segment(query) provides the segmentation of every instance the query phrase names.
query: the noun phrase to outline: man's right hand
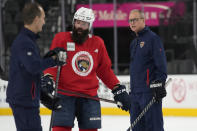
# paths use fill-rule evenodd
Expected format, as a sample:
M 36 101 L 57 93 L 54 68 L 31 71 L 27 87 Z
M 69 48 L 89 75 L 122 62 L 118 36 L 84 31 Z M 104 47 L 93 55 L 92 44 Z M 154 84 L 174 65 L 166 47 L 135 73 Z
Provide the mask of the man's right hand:
M 64 48 L 57 47 L 55 48 L 54 49 L 49 51 L 44 57 L 45 58 L 52 57 L 55 61 L 58 66 L 62 66 L 62 65 L 66 64 L 67 54 Z

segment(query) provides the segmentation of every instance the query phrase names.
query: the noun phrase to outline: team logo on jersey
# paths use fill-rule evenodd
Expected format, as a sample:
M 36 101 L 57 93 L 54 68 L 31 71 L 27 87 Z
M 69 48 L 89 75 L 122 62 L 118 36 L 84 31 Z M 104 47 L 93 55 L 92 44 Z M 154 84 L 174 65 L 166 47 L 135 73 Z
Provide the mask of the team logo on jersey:
M 140 42 L 140 48 L 144 47 L 145 42 Z
M 92 57 L 88 52 L 84 51 L 79 51 L 81 52 L 77 52 L 74 56 L 72 60 L 72 67 L 75 73 L 81 76 L 86 76 L 92 71 L 93 65 L 93 59 Z

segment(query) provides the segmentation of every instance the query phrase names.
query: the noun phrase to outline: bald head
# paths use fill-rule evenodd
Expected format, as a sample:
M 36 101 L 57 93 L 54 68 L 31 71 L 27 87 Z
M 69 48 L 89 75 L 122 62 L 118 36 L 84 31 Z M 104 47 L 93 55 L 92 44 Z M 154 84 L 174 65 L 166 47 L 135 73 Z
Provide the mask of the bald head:
M 140 10 L 136 9 L 134 9 L 130 11 L 130 14 L 134 13 L 138 13 L 141 18 L 144 18 L 144 12 Z

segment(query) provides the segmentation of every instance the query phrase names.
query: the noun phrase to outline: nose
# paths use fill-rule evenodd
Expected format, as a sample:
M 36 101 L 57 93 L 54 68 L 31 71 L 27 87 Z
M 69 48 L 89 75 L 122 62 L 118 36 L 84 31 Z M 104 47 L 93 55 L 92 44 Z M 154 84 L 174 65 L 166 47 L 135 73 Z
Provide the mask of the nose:
M 78 28 L 82 28 L 83 26 L 83 24 L 82 23 L 78 23 L 76 24 Z
M 82 27 L 80 23 L 76 25 L 78 26 L 76 27 L 81 28 Z

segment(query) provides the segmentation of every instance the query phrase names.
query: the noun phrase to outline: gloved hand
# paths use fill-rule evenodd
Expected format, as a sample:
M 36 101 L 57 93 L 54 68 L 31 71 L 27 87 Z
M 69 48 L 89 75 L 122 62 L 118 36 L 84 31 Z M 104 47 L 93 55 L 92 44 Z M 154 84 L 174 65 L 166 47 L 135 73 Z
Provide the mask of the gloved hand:
M 55 48 L 54 49 L 49 51 L 44 57 L 45 58 L 51 57 L 55 60 L 56 64 L 56 65 L 61 66 L 65 64 L 66 64 L 67 54 L 64 48 L 57 47 Z
M 48 108 L 52 110 L 56 110 L 61 109 L 61 105 L 59 104 L 60 100 L 59 97 L 57 97 L 53 95 L 52 95 L 55 89 L 54 88 L 54 82 L 52 78 L 53 76 L 49 74 L 47 74 L 41 77 L 41 94 L 40 99 L 42 104 L 46 106 Z
M 114 95 L 114 99 L 117 103 L 117 106 L 123 110 L 128 111 L 130 109 L 131 103 L 129 95 L 126 91 L 126 87 L 123 85 L 117 85 L 117 87 L 114 87 L 116 88 L 112 90 L 112 92 Z
M 164 98 L 167 94 L 165 87 L 165 82 L 159 81 L 158 80 L 156 81 L 151 82 L 150 86 L 151 90 L 152 88 L 153 94 L 157 102 L 161 101 L 163 97 Z
M 52 75 L 47 73 L 48 74 L 42 75 L 41 80 L 41 86 L 42 90 L 45 90 L 43 91 L 48 92 L 52 94 L 54 90 L 55 82 L 54 84 L 53 76 Z
M 45 92 L 41 92 L 41 96 L 40 100 L 41 98 L 41 103 L 49 109 L 55 111 L 61 109 L 62 107 L 60 103 L 60 98 L 56 96 L 51 95 L 53 94 L 48 93 L 46 94 Z

